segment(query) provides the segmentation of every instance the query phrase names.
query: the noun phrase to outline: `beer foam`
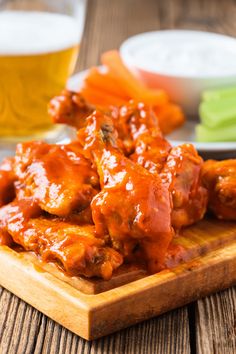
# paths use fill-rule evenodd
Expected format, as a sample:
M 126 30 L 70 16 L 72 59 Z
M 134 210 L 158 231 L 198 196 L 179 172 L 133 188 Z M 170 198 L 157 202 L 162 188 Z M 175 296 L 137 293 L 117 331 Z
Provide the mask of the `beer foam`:
M 44 12 L 9 11 L 0 11 L 0 55 L 26 55 L 52 52 L 68 48 L 78 44 L 81 38 L 81 24 L 77 22 L 74 18 L 66 15 Z

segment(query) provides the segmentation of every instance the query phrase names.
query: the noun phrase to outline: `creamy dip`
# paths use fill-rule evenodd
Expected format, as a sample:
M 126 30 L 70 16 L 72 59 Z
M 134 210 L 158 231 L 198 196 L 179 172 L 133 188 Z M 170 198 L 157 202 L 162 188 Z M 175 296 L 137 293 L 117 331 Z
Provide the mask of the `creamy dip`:
M 141 34 L 128 39 L 121 47 L 121 53 L 125 61 L 129 64 L 145 70 L 175 76 L 182 76 L 186 77 L 199 76 L 226 76 L 236 72 L 236 39 L 226 36 L 206 32 L 190 31 L 174 30 L 172 31 L 160 31 Z

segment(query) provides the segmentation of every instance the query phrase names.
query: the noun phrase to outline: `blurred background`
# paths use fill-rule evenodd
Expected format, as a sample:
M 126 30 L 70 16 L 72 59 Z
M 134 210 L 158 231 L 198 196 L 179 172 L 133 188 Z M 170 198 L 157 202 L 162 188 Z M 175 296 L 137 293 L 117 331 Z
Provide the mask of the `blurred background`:
M 213 0 L 53 0 L 0 0 L 0 97 L 2 101 L 0 120 L 0 150 L 6 148 L 6 144 L 13 141 L 13 146 L 19 139 L 48 139 L 48 141 L 60 141 L 68 136 L 67 129 L 53 125 L 47 113 L 48 102 L 64 88 L 70 76 L 100 63 L 101 54 L 112 49 L 119 49 L 122 43 L 128 38 L 138 34 L 151 31 L 180 29 L 213 32 L 236 37 L 236 0 L 221 1 Z M 223 41 L 233 41 L 235 57 L 231 55 L 231 42 L 227 54 L 222 45 L 211 52 L 208 44 L 203 49 L 201 63 L 205 69 L 208 58 L 209 69 L 215 68 L 214 76 L 204 76 L 203 71 L 198 71 L 199 80 L 187 73 L 186 68 L 194 68 L 193 58 L 197 58 L 196 51 L 197 43 L 203 44 L 202 37 L 198 42 L 191 37 L 190 43 L 186 43 L 186 48 L 193 47 L 193 56 L 183 64 L 183 77 L 179 72 L 175 75 L 157 71 L 155 86 L 147 77 L 137 72 L 135 64 L 129 65 L 122 52 L 121 56 L 124 62 L 147 86 L 165 90 L 172 102 L 180 105 L 189 120 L 198 122 L 202 94 L 206 89 L 225 88 L 236 85 L 236 65 L 233 60 L 236 56 L 236 39 L 222 37 Z M 206 106 L 208 115 L 217 111 L 220 121 L 225 127 L 224 138 L 221 127 L 212 135 L 212 127 L 199 127 L 209 136 L 197 138 L 198 142 L 235 142 L 236 130 L 236 121 L 235 88 L 229 101 L 217 102 L 221 110 L 215 109 L 214 103 Z M 185 125 L 181 135 L 169 139 L 179 141 L 195 141 L 195 125 Z M 178 58 L 186 56 L 180 45 L 183 41 L 174 38 L 175 51 L 171 53 L 172 66 L 178 63 Z M 77 74 L 73 79 L 73 87 L 69 85 L 69 89 L 78 90 L 85 78 Z M 146 63 L 150 56 L 155 65 L 161 51 L 159 46 L 154 56 L 147 54 Z M 142 47 L 141 53 L 149 53 L 145 40 Z M 231 61 L 232 75 L 227 72 Z M 232 119 L 233 110 L 233 124 L 224 124 Z M 169 114 L 166 113 L 165 120 L 169 120 Z M 171 45 L 166 44 L 167 52 Z M 235 146 L 230 145 L 231 152 Z M 224 151 L 229 148 L 224 145 Z M 156 45 L 156 39 L 152 42 Z M 177 59 L 173 62 L 175 55 Z
M 154 30 L 162 29 L 188 29 L 203 30 L 236 36 L 236 2 L 232 0 L 144 0 L 88 0 L 87 9 L 87 15 L 84 34 L 78 63 L 76 69 L 82 69 L 98 63 L 100 54 L 108 49 L 119 48 L 120 44 L 127 38 L 138 33 Z

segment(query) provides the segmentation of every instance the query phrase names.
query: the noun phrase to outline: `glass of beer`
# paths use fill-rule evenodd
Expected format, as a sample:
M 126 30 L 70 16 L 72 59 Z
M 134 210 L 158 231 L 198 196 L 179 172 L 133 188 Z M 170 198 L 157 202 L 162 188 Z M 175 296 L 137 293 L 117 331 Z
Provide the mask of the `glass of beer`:
M 72 73 L 75 67 L 81 38 L 83 30 L 85 17 L 86 0 L 0 0 L 0 143 L 42 138 L 49 136 L 57 135 L 58 128 L 53 125 L 47 113 L 48 102 L 53 96 L 59 94 L 66 84 L 67 79 Z

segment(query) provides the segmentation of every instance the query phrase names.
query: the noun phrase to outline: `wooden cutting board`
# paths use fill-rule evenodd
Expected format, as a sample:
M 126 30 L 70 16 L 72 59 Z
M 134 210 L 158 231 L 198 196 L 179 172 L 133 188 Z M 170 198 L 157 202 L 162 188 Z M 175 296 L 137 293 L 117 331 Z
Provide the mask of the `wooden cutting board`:
M 175 246 L 179 248 L 178 258 L 170 252 L 167 258 L 166 262 L 170 268 L 153 275 L 149 276 L 141 269 L 134 266 L 130 269 L 126 267 L 118 271 L 111 281 L 91 280 L 80 278 L 70 278 L 66 276 L 52 265 L 43 265 L 32 254 L 18 253 L 6 247 L 0 247 L 0 284 L 51 318 L 85 339 L 94 339 L 100 337 L 188 303 L 209 294 L 236 284 L 236 223 L 224 222 L 213 220 L 204 220 L 187 229 L 178 237 L 174 241 Z

